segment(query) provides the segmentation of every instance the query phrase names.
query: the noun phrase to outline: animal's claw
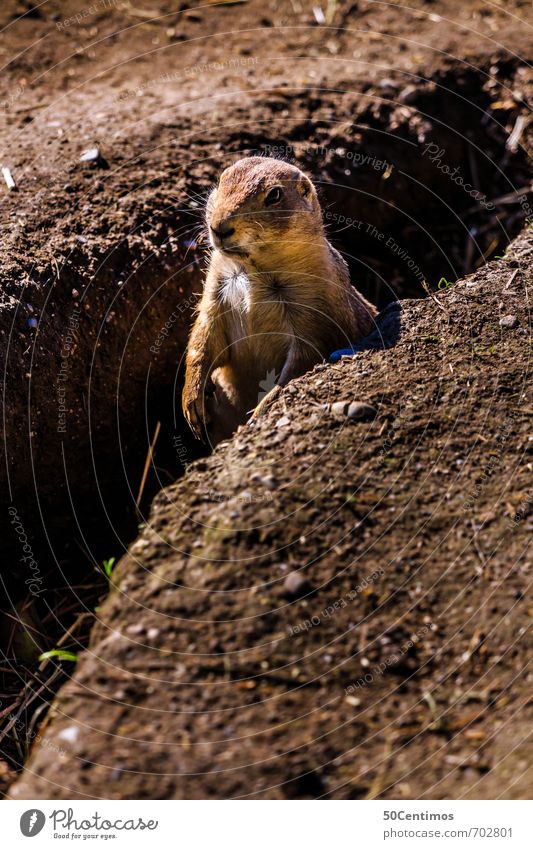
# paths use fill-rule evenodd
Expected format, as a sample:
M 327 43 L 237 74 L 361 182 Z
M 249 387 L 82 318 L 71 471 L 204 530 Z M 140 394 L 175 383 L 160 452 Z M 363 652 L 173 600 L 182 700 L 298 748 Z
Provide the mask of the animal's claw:
M 251 415 L 250 420 L 255 420 L 264 414 L 279 395 L 281 391 L 281 387 L 278 383 L 270 390 L 256 406 Z
M 184 390 L 183 401 L 183 410 L 184 416 L 194 436 L 205 443 L 205 435 L 204 430 L 208 423 L 208 419 L 205 408 L 203 394 L 191 395 Z

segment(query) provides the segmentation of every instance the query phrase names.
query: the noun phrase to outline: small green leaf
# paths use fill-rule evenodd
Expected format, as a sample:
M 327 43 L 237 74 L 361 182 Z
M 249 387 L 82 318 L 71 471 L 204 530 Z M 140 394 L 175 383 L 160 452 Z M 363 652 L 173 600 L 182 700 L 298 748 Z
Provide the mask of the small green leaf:
M 113 570 L 116 559 L 115 557 L 112 557 L 103 561 L 103 565 L 104 571 L 107 577 L 110 578 Z
M 39 660 L 41 661 L 54 658 L 61 660 L 76 662 L 78 658 L 77 654 L 68 651 L 57 649 L 56 649 L 45 652 L 39 656 Z
M 441 277 L 439 282 L 437 285 L 438 289 L 444 289 L 448 288 L 453 285 L 453 281 L 448 281 L 445 277 Z

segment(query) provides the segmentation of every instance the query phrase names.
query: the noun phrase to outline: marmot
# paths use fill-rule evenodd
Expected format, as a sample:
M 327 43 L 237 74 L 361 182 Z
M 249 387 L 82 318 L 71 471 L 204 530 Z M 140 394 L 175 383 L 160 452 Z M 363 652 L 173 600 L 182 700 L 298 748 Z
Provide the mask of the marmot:
M 198 312 L 187 347 L 185 381 L 182 398 L 184 415 L 195 435 L 201 438 L 205 433 L 213 444 L 231 435 L 258 406 L 262 388 L 276 384 L 274 392 L 324 359 L 334 350 L 346 346 L 372 331 L 377 310 L 351 285 L 346 262 L 326 238 L 319 201 L 311 180 L 295 166 L 277 159 L 256 156 L 242 159 L 224 171 L 207 201 L 206 221 L 213 250 Z

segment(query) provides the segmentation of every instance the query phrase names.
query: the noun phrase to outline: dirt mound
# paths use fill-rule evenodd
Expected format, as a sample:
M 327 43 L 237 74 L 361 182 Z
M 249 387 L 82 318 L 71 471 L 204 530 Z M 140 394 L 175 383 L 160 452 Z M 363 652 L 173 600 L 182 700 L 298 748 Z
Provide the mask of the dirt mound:
M 526 550 L 532 530 L 530 477 L 528 328 L 533 238 L 530 232 L 514 242 L 506 256 L 432 299 L 404 302 L 397 345 L 320 368 L 289 386 L 265 419 L 245 427 L 207 459 L 193 463 L 185 478 L 156 497 L 148 526 L 113 573 L 113 590 L 73 677 L 56 702 L 46 739 L 54 755 L 40 747 L 11 791 L 13 798 L 131 797 L 392 798 L 524 797 L 532 788 L 526 770 L 531 761 L 525 637 L 528 619 Z M 336 416 L 322 405 L 356 398 L 378 411 L 371 422 Z

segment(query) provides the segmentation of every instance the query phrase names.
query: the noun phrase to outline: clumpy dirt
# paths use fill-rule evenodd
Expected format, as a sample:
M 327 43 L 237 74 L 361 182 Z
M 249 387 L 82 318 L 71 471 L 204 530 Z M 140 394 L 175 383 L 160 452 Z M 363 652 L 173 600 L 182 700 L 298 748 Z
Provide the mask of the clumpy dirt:
M 34 10 L 25 1 L 2 4 L 6 71 L 0 83 L 2 163 L 11 169 L 19 190 L 3 194 L 0 313 L 5 459 L 0 474 L 7 507 L 15 510 L 38 566 L 39 594 L 28 596 L 29 573 L 9 509 L 1 517 L 5 622 L 1 671 L 0 781 L 7 784 L 33 748 L 27 772 L 10 792 L 19 798 L 113 795 L 117 797 L 383 797 L 528 795 L 527 707 L 524 637 L 527 618 L 525 548 L 531 528 L 530 443 L 526 434 L 531 230 L 522 230 L 531 210 L 528 127 L 514 146 L 508 136 L 531 108 L 530 47 L 524 3 L 414 2 L 409 9 L 365 1 L 332 4 L 332 19 L 320 25 L 306 5 L 281 2 L 194 7 L 194 3 L 119 2 L 85 17 L 86 2 L 50 2 Z M 405 300 L 396 347 L 320 369 L 290 386 L 270 416 L 203 459 L 178 411 L 183 352 L 203 273 L 202 205 L 222 166 L 256 151 L 284 156 L 304 168 L 317 182 L 331 238 L 345 255 L 358 286 L 381 306 L 398 297 Z M 58 644 L 77 653 L 87 644 L 91 644 L 46 720 L 45 707 L 72 667 L 67 663 L 36 664 L 39 652 Z M 320 406 L 344 398 L 370 401 L 379 413 L 370 425 L 335 419 Z M 158 422 L 162 425 L 139 511 L 135 507 L 145 459 Z M 111 597 L 101 561 L 122 555 L 140 528 L 142 534 L 113 573 Z M 303 598 L 289 599 L 283 583 L 292 570 L 304 572 Z M 91 164 L 80 163 L 81 152 L 97 145 L 102 156 Z M 160 493 L 148 520 L 151 498 L 191 466 L 181 481 Z M 472 193 L 449 178 L 455 167 Z
M 38 749 L 10 793 L 14 798 L 135 797 L 373 798 L 524 797 L 530 790 L 530 676 L 527 672 L 526 634 L 531 613 L 527 590 L 531 572 L 525 554 L 532 530 L 530 407 L 527 397 L 532 235 L 515 240 L 504 260 L 495 262 L 431 300 L 404 302 L 398 344 L 320 368 L 289 386 L 267 416 L 192 465 L 186 476 L 156 497 L 148 525 L 114 572 L 112 593 L 102 607 L 87 650 L 54 706 L 47 744 L 66 753 L 60 758 Z M 355 422 L 322 409 L 325 402 L 356 398 L 373 406 L 378 414 L 372 422 Z

